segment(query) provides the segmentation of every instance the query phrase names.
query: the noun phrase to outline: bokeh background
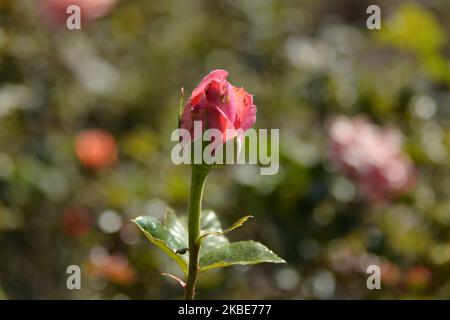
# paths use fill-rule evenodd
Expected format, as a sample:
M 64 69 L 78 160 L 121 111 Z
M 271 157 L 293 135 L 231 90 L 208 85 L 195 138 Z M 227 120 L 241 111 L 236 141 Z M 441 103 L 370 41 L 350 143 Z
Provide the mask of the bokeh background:
M 184 294 L 175 282 L 160 275 L 161 271 L 178 274 L 177 266 L 140 234 L 129 220 L 143 214 L 161 216 L 168 205 L 181 214 L 186 214 L 190 167 L 171 164 L 171 131 L 176 127 L 180 86 L 189 93 L 207 72 L 220 67 L 230 71 L 230 81 L 254 94 L 258 109 L 257 128 L 280 128 L 280 172 L 274 176 L 260 176 L 258 167 L 237 165 L 214 171 L 209 177 L 204 206 L 218 212 L 225 226 L 249 213 L 256 217 L 229 236 L 235 240 L 255 239 L 265 244 L 288 261 L 287 265 L 258 265 L 251 267 L 234 267 L 201 274 L 198 290 L 200 299 L 329 299 L 450 298 L 450 170 L 448 165 L 450 146 L 450 70 L 448 37 L 450 9 L 449 1 L 283 0 L 208 1 L 160 0 L 81 0 L 83 20 L 81 31 L 67 31 L 63 21 L 62 0 L 0 0 L 0 299 L 179 299 Z M 384 130 L 396 130 L 403 142 L 388 143 L 354 132 L 349 136 L 363 139 L 359 153 L 341 146 L 339 153 L 349 152 L 360 161 L 349 168 L 330 156 L 330 119 L 338 115 L 348 117 L 362 116 L 376 126 L 377 136 L 384 136 Z M 401 158 L 395 164 L 406 162 L 413 168 L 414 183 L 393 186 L 385 168 L 373 159 L 386 163 Z M 66 289 L 66 267 L 75 263 L 82 268 L 82 291 Z M 367 290 L 365 269 L 370 264 L 378 264 L 382 271 L 382 290 Z M 366 9 L 371 3 L 381 6 L 382 30 L 366 29 Z M 368 196 L 367 188 L 381 189 L 381 197 Z M 340 160 L 355 159 L 345 153 Z

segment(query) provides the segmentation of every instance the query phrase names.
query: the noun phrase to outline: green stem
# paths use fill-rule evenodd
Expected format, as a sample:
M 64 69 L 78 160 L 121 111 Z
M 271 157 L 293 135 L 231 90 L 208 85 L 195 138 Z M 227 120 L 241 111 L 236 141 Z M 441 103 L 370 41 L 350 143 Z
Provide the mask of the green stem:
M 190 192 L 188 213 L 189 215 L 188 223 L 189 241 L 189 266 L 188 277 L 186 285 L 185 300 L 193 300 L 195 295 L 195 288 L 197 275 L 199 268 L 199 258 L 200 244 L 196 242 L 200 236 L 201 226 L 202 197 L 206 178 L 209 172 L 209 169 L 198 165 L 192 165 L 192 171 Z

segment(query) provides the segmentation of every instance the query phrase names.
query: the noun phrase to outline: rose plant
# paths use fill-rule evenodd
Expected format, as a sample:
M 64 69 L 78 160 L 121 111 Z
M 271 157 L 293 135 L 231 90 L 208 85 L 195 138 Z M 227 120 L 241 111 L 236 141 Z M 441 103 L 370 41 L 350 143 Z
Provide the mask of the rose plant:
M 186 282 L 172 275 L 168 275 L 179 283 L 185 290 L 185 298 L 189 300 L 194 299 L 196 282 L 198 274 L 211 269 L 237 265 L 250 265 L 264 262 L 279 263 L 286 262 L 261 243 L 253 241 L 230 242 L 225 235 L 244 224 L 251 216 L 246 216 L 240 219 L 228 228 L 223 229 L 216 213 L 210 210 L 202 210 L 202 198 L 207 176 L 214 166 L 202 163 L 191 165 L 191 183 L 188 204 L 188 217 L 178 217 L 171 208 L 167 210 L 164 222 L 152 216 L 139 216 L 134 221 L 150 241 L 161 249 L 179 265 L 186 277 Z M 224 70 L 214 70 L 201 81 L 199 85 L 195 88 L 180 115 L 179 123 L 180 128 L 188 130 L 191 134 L 192 140 L 196 140 L 206 129 L 218 129 L 222 134 L 222 143 L 233 142 L 243 139 L 243 133 L 254 125 L 256 118 L 256 107 L 253 103 L 253 97 L 242 88 L 238 88 L 230 84 L 227 80 L 228 72 Z M 194 121 L 201 121 L 203 131 L 195 132 Z

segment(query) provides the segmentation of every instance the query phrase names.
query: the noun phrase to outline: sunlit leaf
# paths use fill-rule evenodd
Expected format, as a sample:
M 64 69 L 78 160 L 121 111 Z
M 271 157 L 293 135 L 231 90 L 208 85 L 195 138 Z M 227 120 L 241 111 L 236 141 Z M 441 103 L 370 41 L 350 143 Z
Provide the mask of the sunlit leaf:
M 201 223 L 202 233 L 208 233 L 221 232 L 223 231 L 221 225 L 215 212 L 209 210 L 205 210 L 202 212 Z M 201 256 L 203 252 L 214 248 L 219 247 L 229 242 L 227 238 L 223 236 L 218 236 L 214 237 L 210 237 L 203 240 L 201 248 L 200 255 Z
M 244 241 L 232 243 L 223 235 L 224 232 L 233 230 L 243 224 L 249 217 L 245 217 L 239 220 L 228 229 L 223 231 L 217 216 L 213 211 L 205 210 L 202 214 L 202 229 L 204 234 L 212 233 L 220 235 L 205 238 L 202 243 L 200 254 L 200 272 L 215 268 L 225 267 L 235 265 L 248 265 L 266 262 L 273 263 L 285 263 L 285 261 L 279 257 L 266 247 L 260 243 L 253 241 Z
M 200 238 L 200 240 L 202 240 L 207 237 L 212 236 L 219 236 L 224 235 L 238 228 L 244 224 L 248 219 L 253 218 L 253 216 L 249 215 L 241 218 L 232 225 L 223 231 L 208 232 L 204 232 Z
M 237 228 L 250 218 L 250 216 L 243 217 L 227 229 L 223 230 L 216 214 L 210 210 L 203 210 L 201 220 L 202 235 L 214 235 L 203 238 L 200 253 L 200 271 L 240 264 L 241 265 L 247 265 L 265 262 L 276 263 L 284 263 L 285 261 L 279 257 L 266 247 L 260 243 L 253 241 L 243 241 L 232 243 L 223 235 Z M 144 233 L 150 241 L 156 245 L 169 255 L 172 259 L 176 261 L 186 275 L 188 271 L 188 262 L 189 252 L 184 252 L 188 245 L 187 220 L 185 216 L 178 218 L 172 210 L 168 210 L 165 218 L 162 223 L 158 218 L 149 216 L 142 216 L 135 219 L 134 221 Z
M 175 214 L 172 210 L 168 209 L 164 220 L 162 223 L 157 217 L 145 216 L 140 216 L 133 220 L 144 233 L 149 240 L 160 248 L 179 265 L 185 274 L 187 274 L 188 268 L 188 254 L 177 254 L 176 251 L 180 249 L 188 247 L 188 236 L 186 226 Z
M 285 260 L 279 257 L 265 246 L 258 242 L 252 241 L 239 241 L 241 242 L 228 243 L 212 248 L 211 247 L 207 250 L 202 250 L 200 260 L 200 271 L 203 271 L 215 268 L 225 267 L 235 265 L 248 265 L 266 262 L 271 263 L 285 263 Z

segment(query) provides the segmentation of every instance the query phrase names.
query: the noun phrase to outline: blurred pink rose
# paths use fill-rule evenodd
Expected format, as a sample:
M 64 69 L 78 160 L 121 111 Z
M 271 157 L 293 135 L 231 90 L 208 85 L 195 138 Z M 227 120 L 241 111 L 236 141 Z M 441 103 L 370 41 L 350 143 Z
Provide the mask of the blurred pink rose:
M 114 165 L 117 160 L 118 147 L 115 139 L 109 132 L 99 129 L 93 129 L 91 130 L 84 130 L 78 133 L 75 138 L 75 151 L 78 158 L 83 165 L 90 168 L 97 169 Z
M 180 124 L 180 128 L 189 130 L 193 139 L 197 138 L 201 132 L 194 132 L 194 121 L 201 121 L 203 130 L 214 128 L 220 130 L 223 136 L 223 142 L 233 138 L 239 134 L 238 130 L 243 132 L 252 127 L 256 120 L 256 107 L 253 103 L 253 97 L 242 88 L 233 87 L 227 80 L 228 72 L 224 70 L 214 70 L 204 78 L 198 86 L 193 91 L 183 111 Z M 226 136 L 227 129 L 231 130 L 231 136 Z
M 92 216 L 90 212 L 86 207 L 78 205 L 66 208 L 63 213 L 61 220 L 61 226 L 64 233 L 69 236 L 75 238 L 80 237 L 84 235 L 91 229 L 93 222 Z
M 415 185 L 416 177 L 416 171 L 409 157 L 402 153 L 401 148 L 402 144 L 400 131 L 393 129 L 386 129 L 369 122 L 366 118 L 359 116 L 352 119 L 339 115 L 331 120 L 328 127 L 330 146 L 331 159 L 344 173 L 355 181 L 364 197 L 370 201 L 384 201 L 407 191 Z
M 432 277 L 432 274 L 429 268 L 422 266 L 415 266 L 408 270 L 408 271 L 405 276 L 405 283 L 408 288 L 417 289 L 422 289 L 428 285 Z
M 120 254 L 110 254 L 106 253 L 102 258 L 94 261 L 89 261 L 87 267 L 88 272 L 91 276 L 96 277 L 103 278 L 113 283 L 126 286 L 132 285 L 136 279 L 136 273 L 134 269 L 126 257 Z
M 381 271 L 381 275 L 383 284 L 387 284 L 389 286 L 395 286 L 399 284 L 401 280 L 401 275 L 402 277 L 401 271 L 398 266 L 393 263 L 388 261 L 385 261 L 381 263 L 380 267 Z
M 118 0 L 40 0 L 42 6 L 43 12 L 48 22 L 52 24 L 65 24 L 66 20 L 69 15 L 67 11 L 68 6 L 72 5 L 76 5 L 80 7 L 81 11 L 81 21 L 91 21 L 101 17 L 107 14 L 112 8 L 117 1 Z

